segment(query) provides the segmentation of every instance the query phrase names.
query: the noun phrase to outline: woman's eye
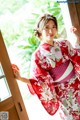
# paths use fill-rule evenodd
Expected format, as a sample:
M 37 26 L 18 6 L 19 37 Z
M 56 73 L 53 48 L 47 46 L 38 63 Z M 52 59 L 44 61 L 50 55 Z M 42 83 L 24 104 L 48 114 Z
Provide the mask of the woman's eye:
M 50 28 L 47 26 L 46 25 L 44 29 L 47 30 L 56 28 L 56 26 L 52 26 L 52 28 Z
M 56 26 L 53 26 L 53 28 L 56 28 Z

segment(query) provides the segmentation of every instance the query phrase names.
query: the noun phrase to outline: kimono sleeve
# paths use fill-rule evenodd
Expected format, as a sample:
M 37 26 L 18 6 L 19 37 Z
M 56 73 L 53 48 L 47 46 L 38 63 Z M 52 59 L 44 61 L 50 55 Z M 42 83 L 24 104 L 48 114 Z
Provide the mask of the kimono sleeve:
M 80 54 L 79 49 L 75 48 L 73 48 L 70 42 L 66 40 L 65 40 L 61 42 L 61 49 L 63 53 L 63 55 L 68 57 L 73 63 L 79 65 L 80 67 Z
M 75 64 L 75 67 L 76 73 L 79 79 L 80 79 L 80 65 L 79 64 Z M 80 56 L 80 44 L 78 42 L 75 46 L 75 48 L 77 52 L 78 56 Z M 80 57 L 78 60 L 80 61 Z
M 58 109 L 59 107 L 59 101 L 57 100 L 57 96 L 55 90 L 52 77 L 50 76 L 47 70 L 46 71 L 47 67 L 46 69 L 46 63 L 44 63 L 45 65 L 46 70 L 45 68 L 44 70 L 41 66 L 40 63 L 40 59 L 37 54 L 35 54 L 32 56 L 31 69 L 31 77 L 30 81 L 33 88 L 38 97 L 46 111 L 51 115 L 54 115 Z

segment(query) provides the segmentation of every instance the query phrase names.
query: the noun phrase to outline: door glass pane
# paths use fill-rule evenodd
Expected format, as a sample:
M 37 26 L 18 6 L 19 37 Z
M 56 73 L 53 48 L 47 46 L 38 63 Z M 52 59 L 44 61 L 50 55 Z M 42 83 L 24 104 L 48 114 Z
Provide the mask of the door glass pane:
M 1 63 L 0 65 L 0 101 L 2 101 L 6 99 L 11 96 L 10 89 L 9 91 L 8 83 L 7 83 L 5 75 L 2 68 Z

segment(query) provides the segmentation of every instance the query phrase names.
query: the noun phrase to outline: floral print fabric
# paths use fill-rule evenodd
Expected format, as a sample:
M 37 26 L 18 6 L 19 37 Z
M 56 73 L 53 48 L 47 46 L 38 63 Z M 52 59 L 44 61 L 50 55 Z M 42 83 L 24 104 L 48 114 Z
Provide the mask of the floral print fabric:
M 52 46 L 46 43 L 40 44 L 39 48 L 36 50 L 32 57 L 31 68 L 31 77 L 30 81 L 33 88 L 35 92 L 40 100 L 42 104 L 46 110 L 50 115 L 54 115 L 59 108 L 60 107 L 63 112 L 63 116 L 61 113 L 60 115 L 61 119 L 64 120 L 80 120 L 80 114 L 79 116 L 80 110 L 80 76 L 80 60 L 79 45 L 78 48 L 74 49 L 73 48 L 70 43 L 66 40 L 63 41 L 59 42 L 54 42 L 54 45 Z M 50 70 L 58 68 L 63 64 L 63 69 L 65 66 L 65 64 L 68 60 L 71 65 L 72 66 L 67 65 L 67 69 L 66 67 L 63 73 L 60 73 L 61 75 L 59 81 L 55 80 L 54 77 L 54 71 L 52 76 L 50 73 Z M 56 75 L 57 75 L 62 71 L 56 71 Z M 62 81 L 61 78 L 64 77 L 65 81 Z M 70 74 L 73 70 L 73 72 L 75 74 L 71 75 Z M 65 78 L 65 74 L 66 76 L 67 78 L 66 80 Z M 71 76 L 70 77 L 67 77 L 69 75 Z M 58 77 L 59 79 L 59 76 Z

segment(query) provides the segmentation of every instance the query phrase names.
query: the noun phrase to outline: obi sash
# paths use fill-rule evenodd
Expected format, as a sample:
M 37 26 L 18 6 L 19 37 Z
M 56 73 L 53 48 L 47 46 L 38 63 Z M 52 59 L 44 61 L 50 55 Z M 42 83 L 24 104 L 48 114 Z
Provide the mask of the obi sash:
M 55 83 L 56 82 L 64 82 L 70 80 L 72 77 L 73 79 L 74 74 L 75 76 L 75 71 L 73 67 L 73 65 L 69 60 L 59 66 L 57 66 L 57 67 L 50 70 L 49 72 L 52 77 Z

